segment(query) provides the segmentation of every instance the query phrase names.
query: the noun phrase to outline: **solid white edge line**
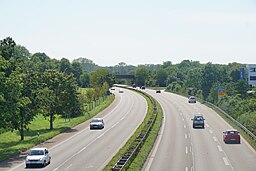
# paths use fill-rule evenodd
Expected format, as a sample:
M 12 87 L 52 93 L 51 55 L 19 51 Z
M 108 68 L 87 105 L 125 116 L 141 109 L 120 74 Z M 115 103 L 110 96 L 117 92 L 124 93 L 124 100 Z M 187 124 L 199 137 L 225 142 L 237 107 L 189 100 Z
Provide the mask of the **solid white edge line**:
M 157 141 L 155 146 L 154 147 L 152 154 L 148 157 L 149 159 L 149 160 L 146 166 L 145 171 L 149 171 L 150 168 L 152 164 L 157 151 L 161 141 L 164 130 L 165 125 L 166 123 L 166 119 L 165 121 L 166 116 L 165 113 L 166 113 L 163 107 L 161 105 L 161 107 L 163 110 L 163 120 L 161 128 L 160 133 L 158 136 L 157 140 L 155 141 Z

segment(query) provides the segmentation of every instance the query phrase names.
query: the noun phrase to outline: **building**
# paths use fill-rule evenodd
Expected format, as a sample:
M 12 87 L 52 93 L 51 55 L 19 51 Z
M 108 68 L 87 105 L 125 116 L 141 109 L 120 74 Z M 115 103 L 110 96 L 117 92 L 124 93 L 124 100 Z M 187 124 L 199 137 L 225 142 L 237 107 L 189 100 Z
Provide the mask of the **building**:
M 246 65 L 247 75 L 246 73 L 247 77 L 248 83 L 250 86 L 256 86 L 256 64 L 248 64 Z

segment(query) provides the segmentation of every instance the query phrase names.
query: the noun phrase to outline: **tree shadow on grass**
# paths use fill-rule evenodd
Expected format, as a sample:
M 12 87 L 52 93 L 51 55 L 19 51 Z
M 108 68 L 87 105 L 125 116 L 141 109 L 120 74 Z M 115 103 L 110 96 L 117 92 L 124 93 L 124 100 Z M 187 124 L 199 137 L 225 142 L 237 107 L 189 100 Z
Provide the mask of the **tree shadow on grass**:
M 66 133 L 70 133 L 78 131 L 76 129 L 72 129 L 69 127 L 63 127 L 59 128 L 55 128 L 51 130 L 47 129 L 42 129 L 25 131 L 25 140 L 21 141 L 10 141 L 5 143 L 1 143 L 0 146 L 0 167 L 8 167 L 12 166 L 19 161 L 24 160 L 25 160 L 26 152 L 27 150 L 35 145 L 39 144 L 46 141 L 46 140 L 51 138 L 56 135 L 48 136 L 45 135 L 48 133 L 55 132 L 57 132 L 53 134 Z M 16 133 L 19 135 L 19 132 Z M 47 143 L 51 143 L 53 142 L 49 142 Z M 39 132 L 39 137 L 38 135 Z

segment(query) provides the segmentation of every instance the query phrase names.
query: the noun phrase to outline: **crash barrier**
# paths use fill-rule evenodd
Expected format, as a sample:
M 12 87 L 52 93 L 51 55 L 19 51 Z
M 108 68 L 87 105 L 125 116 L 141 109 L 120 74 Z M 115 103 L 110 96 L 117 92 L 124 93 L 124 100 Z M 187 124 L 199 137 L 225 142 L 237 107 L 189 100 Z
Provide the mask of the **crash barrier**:
M 157 108 L 156 101 L 149 95 L 141 91 L 135 89 L 129 88 L 127 89 L 129 89 L 137 91 L 143 94 L 148 97 L 153 105 L 153 110 L 150 118 L 144 126 L 141 132 L 140 131 L 134 140 L 125 152 L 122 154 L 121 155 L 117 162 L 115 163 L 111 169 L 113 171 L 119 171 L 127 169 L 131 163 L 138 153 L 143 144 L 147 137 L 156 119 L 157 113 Z
M 240 128 L 247 134 L 255 141 L 256 141 L 256 137 L 253 133 L 240 123 L 227 113 L 217 106 L 207 101 L 203 100 L 201 100 L 205 103 L 206 103 L 216 109 L 220 111 L 221 112 L 234 123 Z

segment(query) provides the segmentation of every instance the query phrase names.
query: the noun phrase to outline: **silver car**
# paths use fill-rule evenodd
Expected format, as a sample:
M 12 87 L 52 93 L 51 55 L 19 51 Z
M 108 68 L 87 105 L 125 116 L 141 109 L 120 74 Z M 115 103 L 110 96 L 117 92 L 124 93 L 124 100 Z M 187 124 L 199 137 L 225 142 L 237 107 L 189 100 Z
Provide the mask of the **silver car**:
M 48 148 L 34 148 L 30 150 L 26 158 L 25 165 L 26 163 L 26 167 L 32 166 L 36 165 L 45 166 L 48 164 L 50 164 L 51 157 L 47 149 Z
M 93 118 L 90 122 L 90 129 L 103 129 L 104 127 L 104 122 L 102 118 Z
M 188 103 L 196 103 L 196 98 L 194 96 L 190 96 L 188 100 Z

